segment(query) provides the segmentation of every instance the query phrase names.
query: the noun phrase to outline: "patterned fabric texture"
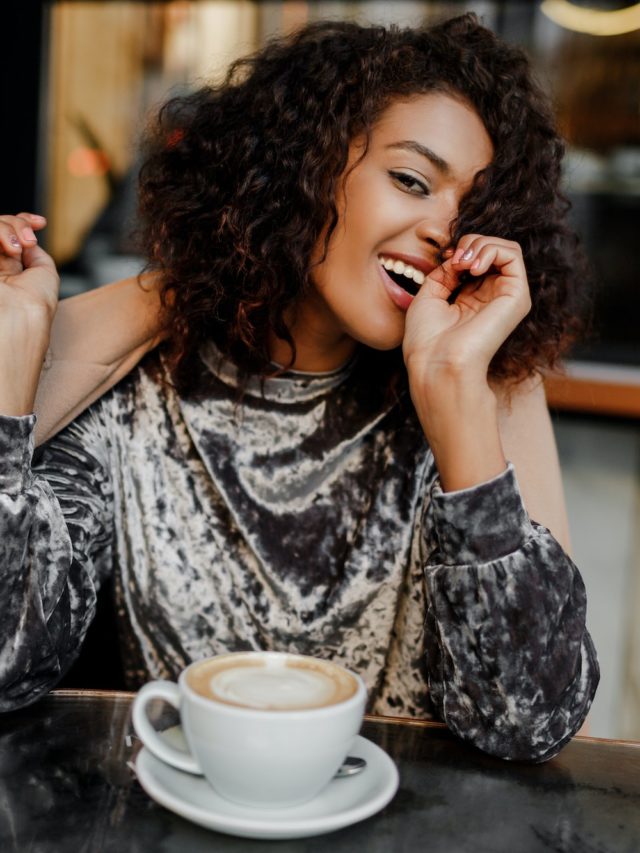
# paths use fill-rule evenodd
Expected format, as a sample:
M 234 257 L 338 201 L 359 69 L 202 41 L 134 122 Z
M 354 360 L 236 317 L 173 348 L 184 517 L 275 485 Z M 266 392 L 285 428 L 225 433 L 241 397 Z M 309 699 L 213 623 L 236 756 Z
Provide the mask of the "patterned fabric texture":
M 444 494 L 439 486 L 433 458 L 417 420 L 403 400 L 392 402 L 364 378 L 361 360 L 328 374 L 289 373 L 263 382 L 251 379 L 239 401 L 237 371 L 209 346 L 201 352 L 206 394 L 197 401 L 181 399 L 168 383 L 161 357 L 153 352 L 134 372 L 32 457 L 35 416 L 0 417 L 0 552 L 5 580 L 0 590 L 0 710 L 10 710 L 32 702 L 55 685 L 73 662 L 95 611 L 96 591 L 108 575 L 114 574 L 121 643 L 131 689 L 151 678 L 174 678 L 191 661 L 220 652 L 256 649 L 291 651 L 336 660 L 360 673 L 369 689 L 369 711 L 381 714 L 442 718 L 456 735 L 500 757 L 540 761 L 552 756 L 576 732 L 588 711 L 599 677 L 596 654 L 585 626 L 586 596 L 579 572 L 549 532 L 527 518 L 512 467 L 490 482 L 468 490 Z

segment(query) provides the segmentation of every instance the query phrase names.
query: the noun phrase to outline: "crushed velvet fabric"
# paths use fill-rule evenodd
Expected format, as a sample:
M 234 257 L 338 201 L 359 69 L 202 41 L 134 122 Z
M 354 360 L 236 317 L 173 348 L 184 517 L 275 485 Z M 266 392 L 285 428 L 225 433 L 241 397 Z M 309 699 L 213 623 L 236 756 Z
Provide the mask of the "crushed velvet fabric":
M 0 417 L 0 556 L 4 581 L 0 590 L 0 709 L 9 710 L 31 702 L 55 685 L 74 660 L 95 610 L 96 590 L 114 572 L 121 640 L 130 686 L 134 689 L 150 678 L 174 678 L 192 660 L 231 650 L 274 649 L 316 655 L 342 662 L 362 675 L 368 688 L 370 712 L 417 717 L 435 714 L 462 738 L 500 757 L 540 761 L 554 755 L 579 727 L 590 706 L 599 677 L 595 651 L 585 627 L 586 598 L 579 572 L 549 532 L 527 518 L 512 467 L 488 483 L 460 492 L 443 494 L 424 434 L 410 408 L 365 379 L 361 359 L 328 374 L 287 373 L 262 383 L 251 379 L 240 402 L 236 370 L 208 346 L 201 354 L 206 393 L 198 402 L 181 399 L 163 379 L 162 357 L 153 352 L 134 372 L 41 449 L 32 462 L 34 417 Z

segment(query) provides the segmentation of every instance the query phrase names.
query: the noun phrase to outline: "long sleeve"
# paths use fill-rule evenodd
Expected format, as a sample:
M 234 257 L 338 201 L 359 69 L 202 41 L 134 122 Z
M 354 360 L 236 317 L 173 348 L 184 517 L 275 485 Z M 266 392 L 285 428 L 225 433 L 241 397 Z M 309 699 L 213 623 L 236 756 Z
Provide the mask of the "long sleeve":
M 445 494 L 435 482 L 424 521 L 427 595 L 426 643 L 431 697 L 444 722 L 458 736 L 489 753 L 506 759 L 543 761 L 555 755 L 578 730 L 586 716 L 598 684 L 599 670 L 594 646 L 585 626 L 586 592 L 578 570 L 548 530 L 529 519 L 520 496 L 512 465 L 503 474 L 474 488 Z
M 86 451 L 90 441 L 97 442 L 102 430 L 96 410 L 90 410 L 42 450 L 38 465 L 33 464 L 35 416 L 0 417 L 0 569 L 2 576 L 0 593 L 0 711 L 11 710 L 32 702 L 56 684 L 74 660 L 95 611 L 96 591 L 110 564 L 112 497 L 109 479 L 97 458 L 101 451 Z

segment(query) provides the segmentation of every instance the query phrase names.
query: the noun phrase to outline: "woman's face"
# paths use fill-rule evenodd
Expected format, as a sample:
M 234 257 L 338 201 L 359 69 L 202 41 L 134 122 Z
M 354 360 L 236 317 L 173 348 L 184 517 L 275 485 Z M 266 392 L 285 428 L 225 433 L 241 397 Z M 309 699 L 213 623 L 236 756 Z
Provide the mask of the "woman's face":
M 301 369 L 331 369 L 349 357 L 357 341 L 384 351 L 402 343 L 406 310 L 422 280 L 437 264 L 437 252 L 449 244 L 451 221 L 456 217 L 460 201 L 471 185 L 475 174 L 490 163 L 494 151 L 488 133 L 476 112 L 462 102 L 441 93 L 430 93 L 392 104 L 384 113 L 370 135 L 369 148 L 363 159 L 351 170 L 337 199 L 339 221 L 331 237 L 326 259 L 311 270 L 314 289 L 300 307 L 292 330 L 300 353 L 295 365 Z M 362 153 L 363 140 L 353 141 L 346 173 Z M 304 354 L 316 351 L 325 353 L 314 368 Z M 313 255 L 316 260 L 322 256 L 323 242 L 321 238 Z M 396 264 L 390 275 L 382 267 Z

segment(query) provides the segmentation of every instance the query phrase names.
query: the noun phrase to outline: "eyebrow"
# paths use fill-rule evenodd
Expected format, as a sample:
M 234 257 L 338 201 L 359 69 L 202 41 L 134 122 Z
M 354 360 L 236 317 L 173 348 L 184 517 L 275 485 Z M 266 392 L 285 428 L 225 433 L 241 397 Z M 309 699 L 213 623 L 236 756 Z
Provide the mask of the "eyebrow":
M 431 162 L 443 175 L 447 175 L 451 174 L 451 166 L 443 159 L 429 148 L 414 140 L 406 140 L 388 145 L 387 148 L 408 150 L 420 154 Z

